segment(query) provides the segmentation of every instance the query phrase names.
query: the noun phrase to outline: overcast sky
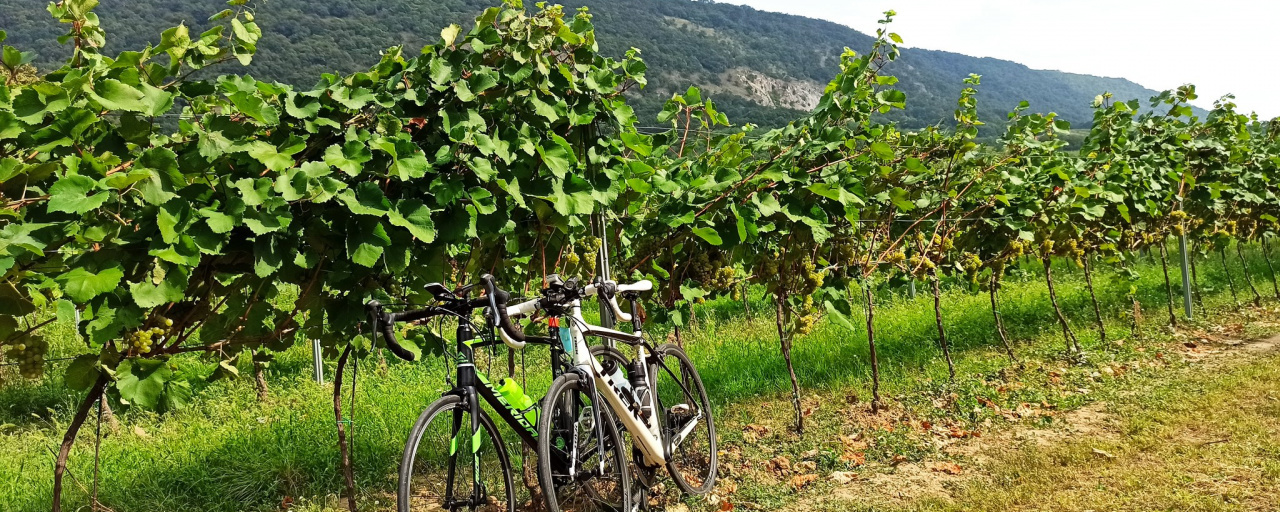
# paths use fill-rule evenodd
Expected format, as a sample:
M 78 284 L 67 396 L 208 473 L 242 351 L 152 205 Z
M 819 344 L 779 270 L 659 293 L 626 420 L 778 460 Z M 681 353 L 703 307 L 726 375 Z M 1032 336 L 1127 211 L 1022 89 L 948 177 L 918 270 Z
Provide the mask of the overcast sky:
M 906 46 L 951 51 L 974 56 L 1007 59 L 1036 68 L 1126 78 L 1158 91 L 1194 82 L 1201 99 L 1196 103 L 1207 108 L 1221 95 L 1234 92 L 1241 111 L 1255 111 L 1266 118 L 1280 116 L 1280 1 L 1269 0 L 719 0 L 728 3 L 749 5 L 760 10 L 789 13 L 836 22 L 872 34 L 883 11 L 893 9 L 898 13 L 892 28 L 904 38 Z

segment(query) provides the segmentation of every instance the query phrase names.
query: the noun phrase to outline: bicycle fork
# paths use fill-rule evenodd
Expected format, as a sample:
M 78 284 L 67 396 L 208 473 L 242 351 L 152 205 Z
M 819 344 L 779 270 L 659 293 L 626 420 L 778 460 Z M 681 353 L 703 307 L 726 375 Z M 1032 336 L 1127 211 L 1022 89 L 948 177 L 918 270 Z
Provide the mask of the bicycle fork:
M 480 474 L 481 417 L 482 412 L 476 387 L 476 377 L 474 365 L 469 362 L 465 362 L 457 366 L 458 385 L 454 392 L 462 397 L 470 417 L 469 434 L 466 439 L 459 436 L 463 429 L 461 408 L 454 410 L 451 424 L 450 451 L 448 462 L 444 502 L 446 510 L 453 510 L 459 506 L 474 507 L 484 504 L 487 496 Z M 453 496 L 459 447 L 465 443 L 470 455 L 472 474 L 472 487 L 471 496 L 464 502 L 455 501 Z M 457 349 L 460 355 L 465 356 L 465 361 L 471 361 L 474 356 L 473 350 L 467 343 L 474 335 L 469 325 L 462 323 L 457 328 Z

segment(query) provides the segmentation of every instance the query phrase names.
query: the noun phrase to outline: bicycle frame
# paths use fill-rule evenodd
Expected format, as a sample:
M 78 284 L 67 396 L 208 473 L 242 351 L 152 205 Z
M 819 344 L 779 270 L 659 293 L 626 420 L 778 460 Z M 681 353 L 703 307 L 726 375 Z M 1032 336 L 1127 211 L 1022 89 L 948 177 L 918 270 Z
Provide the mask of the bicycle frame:
M 537 447 L 537 428 L 525 417 L 524 413 L 506 400 L 493 386 L 485 374 L 476 369 L 474 348 L 491 345 L 497 342 L 470 343 L 478 337 L 468 321 L 460 321 L 456 331 L 456 372 L 457 384 L 441 396 L 457 395 L 468 404 L 471 417 L 470 434 L 470 446 L 473 470 L 473 494 L 469 502 L 479 503 L 482 498 L 478 467 L 479 437 L 481 427 L 479 416 L 482 412 L 478 398 L 487 402 L 499 418 L 513 430 L 527 446 Z M 458 435 L 463 427 L 460 412 L 455 410 L 451 425 L 449 467 L 446 479 L 446 494 L 444 501 L 449 506 L 455 503 L 452 494 L 455 477 L 454 471 L 459 444 Z M 558 361 L 563 350 L 549 340 L 538 339 L 530 341 L 539 344 L 545 343 L 551 345 L 552 361 Z M 558 364 L 552 364 L 553 374 L 558 375 L 564 372 Z
M 588 324 L 582 316 L 580 299 L 572 303 L 569 328 L 574 346 L 573 363 L 578 370 L 591 377 L 595 384 L 596 391 L 608 403 L 631 436 L 634 444 L 643 455 L 645 463 L 652 466 L 665 464 L 669 456 L 667 448 L 678 443 L 696 427 L 703 412 L 681 430 L 673 441 L 664 445 L 657 410 L 660 406 L 657 394 L 655 364 L 647 362 L 645 366 L 652 370 L 646 371 L 645 379 L 649 384 L 646 394 L 652 407 L 651 413 L 647 419 L 641 417 L 640 413 L 627 406 L 619 393 L 606 378 L 602 365 L 591 356 L 585 337 L 590 336 L 624 342 L 635 346 L 637 360 L 648 361 L 651 357 L 651 347 L 639 328 L 639 316 L 636 305 L 632 302 L 633 320 L 639 334 L 633 334 Z M 686 396 L 692 396 L 684 384 L 677 380 Z M 672 373 L 658 360 L 656 365 L 662 365 L 664 370 Z

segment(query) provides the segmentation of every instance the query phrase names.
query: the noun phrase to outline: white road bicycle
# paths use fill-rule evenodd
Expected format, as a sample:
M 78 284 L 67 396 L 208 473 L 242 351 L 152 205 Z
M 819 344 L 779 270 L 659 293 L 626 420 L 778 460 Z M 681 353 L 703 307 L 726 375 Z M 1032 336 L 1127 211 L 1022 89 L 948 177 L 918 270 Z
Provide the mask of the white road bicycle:
M 598 454 L 609 449 L 603 418 L 615 417 L 632 439 L 635 480 L 644 488 L 654 485 L 657 469 L 665 466 L 676 486 L 687 494 L 704 494 L 713 489 L 717 466 L 715 430 L 708 397 L 698 373 L 684 351 L 674 344 L 652 345 L 643 334 L 638 305 L 639 293 L 653 289 L 649 280 L 623 286 L 608 280 L 581 286 L 575 278 L 566 282 L 553 275 L 541 298 L 507 307 L 499 320 L 499 334 L 508 345 L 519 346 L 525 338 L 510 319 L 538 314 L 548 319 L 552 336 L 564 344 L 565 353 L 572 361 L 572 369 L 555 379 L 543 401 L 538 428 L 539 480 L 550 511 L 632 509 L 644 506 L 645 493 L 624 489 L 625 503 L 603 502 L 600 494 L 616 495 L 615 485 L 632 486 L 632 480 L 605 479 L 605 483 L 593 482 L 605 466 Z M 598 296 L 603 307 L 609 307 L 619 321 L 632 322 L 634 334 L 589 324 L 582 317 L 581 299 Z M 621 342 L 635 348 L 635 358 L 628 358 L 618 349 L 603 345 L 588 348 L 586 336 Z M 623 312 L 615 299 L 620 295 L 631 302 L 631 313 Z M 601 414 L 597 404 L 608 408 L 613 414 Z M 605 442 L 582 443 L 591 438 Z

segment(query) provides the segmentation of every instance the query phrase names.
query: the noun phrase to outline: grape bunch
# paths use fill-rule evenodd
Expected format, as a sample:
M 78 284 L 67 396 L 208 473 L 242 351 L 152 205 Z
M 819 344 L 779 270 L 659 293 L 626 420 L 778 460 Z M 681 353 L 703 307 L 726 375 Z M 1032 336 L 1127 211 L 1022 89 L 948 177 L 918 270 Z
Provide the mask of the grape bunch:
M 978 275 L 982 268 L 983 262 L 981 258 L 976 254 L 971 252 L 965 251 L 962 255 L 959 264 L 961 268 L 967 275 L 971 282 L 977 283 Z
M 594 236 L 589 236 L 580 240 L 578 245 L 582 249 L 581 256 L 581 261 L 584 269 L 590 274 L 595 274 L 597 263 L 597 256 L 602 245 L 602 240 Z
M 856 263 L 857 250 L 853 236 L 837 237 L 831 248 L 830 260 L 839 267 L 839 272 L 844 272 L 849 267 L 853 267 Z
M 1051 257 L 1054 253 L 1054 249 L 1055 243 L 1053 239 L 1047 239 L 1042 242 L 1040 249 L 1040 256 L 1043 258 L 1047 258 Z
M 803 300 L 801 308 L 796 317 L 794 329 L 797 335 L 802 335 L 810 333 L 815 325 L 818 317 L 812 295 L 806 295 Z
M 12 343 L 5 356 L 17 361 L 20 375 L 29 379 L 35 379 L 40 377 L 43 371 L 43 366 L 48 348 L 48 344 L 42 337 L 35 335 L 27 335 L 18 339 L 16 343 Z
M 1014 259 L 1021 257 L 1025 254 L 1026 248 L 1026 244 L 1020 240 L 1015 239 L 1009 243 L 1009 247 L 1008 249 L 1011 255 L 1011 258 Z
M 825 270 L 818 272 L 816 266 L 810 258 L 806 257 L 802 262 L 802 269 L 806 277 L 806 290 L 810 293 L 823 285 L 825 280 Z
M 145 354 L 150 353 L 155 342 L 158 341 L 163 342 L 173 324 L 172 320 L 164 317 L 160 319 L 164 327 L 153 327 L 149 329 L 141 329 L 130 334 L 130 347 L 135 354 Z
M 907 260 L 906 253 L 900 250 L 895 252 L 891 253 L 886 256 L 886 262 L 892 265 L 897 265 L 902 263 Z
M 737 273 L 727 260 L 723 252 L 700 251 L 690 259 L 684 271 L 684 278 L 692 280 L 700 284 L 703 288 L 714 291 L 728 291 L 735 280 Z
M 1076 239 L 1072 239 L 1067 242 L 1067 254 L 1072 257 L 1077 266 L 1083 267 L 1084 265 L 1083 260 L 1085 252 L 1080 246 L 1078 241 Z
M 581 260 L 580 256 L 575 252 L 571 250 L 564 257 L 566 269 L 570 267 L 575 266 L 579 264 Z

